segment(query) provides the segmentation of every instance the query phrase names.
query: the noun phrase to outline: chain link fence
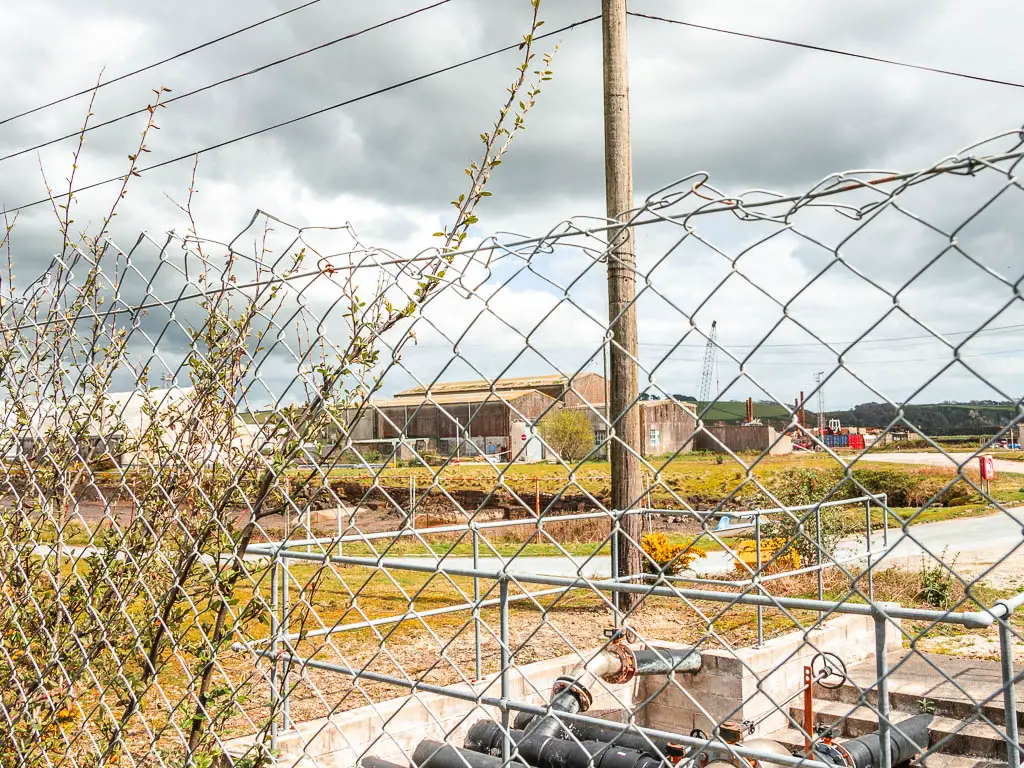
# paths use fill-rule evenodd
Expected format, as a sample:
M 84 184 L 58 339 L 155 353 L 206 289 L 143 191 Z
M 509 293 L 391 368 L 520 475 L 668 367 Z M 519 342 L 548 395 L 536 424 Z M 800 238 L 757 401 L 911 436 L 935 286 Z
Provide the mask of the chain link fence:
M 12 766 L 497 766 L 654 768 L 657 764 L 850 766 L 1019 764 L 1020 569 L 1022 468 L 1011 448 L 990 465 L 977 458 L 1019 438 L 1019 350 L 1005 349 L 1021 308 L 1019 131 L 1010 131 L 913 173 L 838 173 L 796 197 L 760 191 L 729 197 L 699 173 L 651 194 L 630 218 L 636 246 L 640 444 L 625 446 L 641 467 L 642 491 L 626 509 L 612 509 L 608 455 L 622 417 L 608 406 L 607 236 L 617 225 L 594 217 L 562 222 L 536 238 L 503 233 L 457 253 L 396 254 L 361 243 L 352 227 L 298 229 L 260 212 L 232 242 L 143 235 L 127 249 L 108 240 L 69 247 L 30 285 L 13 280 L 28 270 L 15 250 L 2 284 L 3 491 L 0 560 L 0 763 Z M 967 409 L 982 435 L 952 441 L 917 422 L 920 402 Z M 877 429 L 836 417 L 828 403 L 873 403 Z M 623 573 L 623 547 L 639 553 L 640 569 Z

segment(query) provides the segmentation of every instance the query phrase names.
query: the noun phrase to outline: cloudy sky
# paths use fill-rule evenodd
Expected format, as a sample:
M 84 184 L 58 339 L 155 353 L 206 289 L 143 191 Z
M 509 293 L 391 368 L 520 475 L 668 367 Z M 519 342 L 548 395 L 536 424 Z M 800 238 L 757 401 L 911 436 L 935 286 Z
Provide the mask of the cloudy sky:
M 638 234 L 639 261 L 647 279 L 639 305 L 644 382 L 655 392 L 691 394 L 698 388 L 704 336 L 715 319 L 723 345 L 717 376 L 723 394 L 790 401 L 825 370 L 830 408 L 881 398 L 929 400 L 1021 397 L 1024 314 L 1011 284 L 1022 277 L 1020 190 L 1011 187 L 962 229 L 957 229 L 1005 186 L 1007 177 L 985 171 L 974 178 L 943 178 L 909 190 L 901 205 L 857 222 L 833 208 L 804 211 L 788 221 L 742 222 L 729 212 L 646 226 Z M 725 195 L 759 188 L 791 195 L 805 192 L 831 173 L 851 169 L 916 170 L 1024 122 L 1024 90 L 726 35 L 635 17 L 629 23 L 633 150 L 637 201 L 699 170 Z M 230 241 L 260 208 L 296 226 L 352 226 L 362 243 L 407 257 L 422 253 L 450 218 L 449 202 L 465 189 L 463 169 L 476 155 L 518 61 L 513 51 L 200 155 L 195 210 L 200 235 Z M 171 104 L 161 112 L 144 163 L 158 164 L 514 43 L 529 23 L 528 0 L 451 0 L 407 19 Z M 591 250 L 569 247 L 460 267 L 466 277 L 425 312 L 416 339 L 385 383 L 388 394 L 416 381 L 601 368 L 604 278 Z M 0 70 L 5 85 L 0 120 L 106 80 L 301 4 L 276 0 L 241 3 L 36 0 L 6 14 Z M 720 3 L 632 0 L 632 11 L 1024 83 L 1024 62 L 1017 53 L 1024 8 L 1004 2 L 842 2 Z M 474 237 L 501 231 L 540 236 L 566 218 L 604 215 L 600 26 L 590 22 L 542 41 L 545 51 L 558 45 L 554 75 L 493 181 Z M 170 98 L 415 10 L 428 0 L 320 0 L 309 7 L 98 91 L 92 121 L 108 120 L 145 107 L 158 87 L 171 88 Z M 193 166 L 190 158 L 135 178 L 111 233 L 120 244 L 188 226 L 172 201 L 185 199 Z M 0 203 L 10 210 L 46 197 L 41 168 L 56 191 L 66 187 L 74 140 L 0 161 Z M 122 174 L 145 118 L 138 115 L 89 134 L 77 169 L 76 186 Z M 77 130 L 87 109 L 88 96 L 0 124 L 0 155 L 6 156 Z M 18 283 L 28 284 L 60 247 L 51 209 L 41 204 L 22 210 L 12 239 Z M 546 31 L 599 14 L 597 0 L 542 0 Z M 117 191 L 110 185 L 79 194 L 75 226 L 96 228 Z M 272 402 L 295 372 L 280 355 L 261 375 L 268 385 L 256 400 Z M 324 313 L 336 298 L 328 281 L 308 289 L 308 314 Z M 180 359 L 183 333 L 159 341 L 165 359 Z M 962 346 L 962 364 L 933 331 Z M 700 207 L 692 193 L 667 213 Z M 878 196 L 859 192 L 843 202 L 861 205 Z M 159 248 L 147 246 L 145 263 L 155 270 Z M 1015 146 L 1009 137 L 984 149 L 995 153 Z M 344 335 L 341 321 L 325 324 L 322 333 Z M 142 355 L 153 333 L 135 346 Z M 177 292 L 181 276 L 163 286 Z M 282 249 L 292 233 L 281 226 Z

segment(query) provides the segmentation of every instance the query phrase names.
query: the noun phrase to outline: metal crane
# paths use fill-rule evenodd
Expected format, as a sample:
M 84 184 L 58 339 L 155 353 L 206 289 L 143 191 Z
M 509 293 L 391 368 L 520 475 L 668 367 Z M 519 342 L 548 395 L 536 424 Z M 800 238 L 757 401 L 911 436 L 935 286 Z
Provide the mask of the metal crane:
M 714 377 L 716 393 L 718 388 L 717 373 L 717 346 L 716 342 L 717 332 L 717 321 L 712 321 L 705 349 L 701 382 L 699 392 L 698 413 L 709 404 L 709 399 L 712 394 L 712 380 Z

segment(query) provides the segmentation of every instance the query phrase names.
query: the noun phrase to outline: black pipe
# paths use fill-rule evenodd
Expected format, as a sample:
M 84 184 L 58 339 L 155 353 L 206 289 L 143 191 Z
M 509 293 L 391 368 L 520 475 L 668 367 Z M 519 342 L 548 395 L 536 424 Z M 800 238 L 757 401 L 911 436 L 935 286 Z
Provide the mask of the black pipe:
M 521 711 L 516 714 L 512 724 L 512 727 L 517 730 L 524 730 L 534 718 L 534 714 L 525 711 Z
M 921 714 L 890 726 L 889 735 L 891 754 L 891 764 L 894 766 L 906 763 L 927 749 L 929 744 L 929 727 L 934 716 L 930 714 Z M 847 741 L 840 744 L 850 756 L 854 768 L 882 768 L 882 747 L 880 735 L 877 731 Z
M 690 648 L 674 649 L 662 648 L 658 649 L 652 648 L 633 652 L 636 667 L 635 675 L 662 675 L 677 671 L 682 667 L 684 671 L 696 671 L 700 666 L 701 656 L 697 648 Z M 692 666 L 695 662 L 697 667 Z
M 580 698 L 584 693 L 571 684 L 552 697 L 551 704 L 552 713 L 541 717 L 535 718 L 525 732 L 526 737 L 539 740 L 559 737 L 563 731 L 562 721 L 557 717 L 557 712 L 577 713 L 586 710 L 589 706 L 589 700 L 585 708 Z M 567 678 L 559 678 L 559 681 L 571 683 Z
M 359 761 L 360 768 L 405 768 L 405 766 L 401 766 L 395 763 L 372 756 L 364 756 Z
M 524 739 L 517 747 L 521 755 L 530 763 L 538 768 L 662 768 L 662 760 L 633 749 L 615 746 L 597 741 L 585 741 L 579 742 L 552 738 L 542 741 Z
M 627 682 L 637 675 L 665 675 L 677 671 L 695 671 L 700 668 L 702 658 L 698 649 L 691 647 L 682 648 L 652 648 L 636 651 L 626 648 L 626 653 L 632 660 L 632 669 L 628 671 L 627 676 L 617 682 Z M 551 708 L 563 711 L 584 711 L 589 708 L 591 693 L 569 675 L 559 678 L 558 682 L 569 685 L 558 696 L 552 698 Z M 580 706 L 578 710 L 566 709 L 558 705 L 558 698 L 570 693 L 582 705 L 581 697 L 587 698 L 586 706 Z M 520 712 L 515 718 L 514 727 L 524 729 L 536 719 L 532 714 Z M 557 736 L 562 731 L 553 727 L 549 721 L 544 730 L 551 736 Z M 580 673 L 583 678 L 585 673 Z
M 645 735 L 631 730 L 627 730 L 627 726 L 614 724 L 602 725 L 583 722 L 566 721 L 564 725 L 565 730 L 556 737 L 565 738 L 569 732 L 580 740 L 593 740 L 630 748 L 656 756 L 679 756 L 687 750 L 683 745 L 676 744 L 665 738 Z M 526 713 L 520 712 L 513 724 L 513 738 L 519 732 L 526 730 L 522 723 L 529 724 L 529 718 L 521 718 Z M 467 740 L 466 748 L 475 749 Z
M 589 739 L 579 741 L 546 737 L 538 739 L 529 733 L 513 730 L 510 734 L 511 740 L 523 758 L 538 768 L 587 768 L 592 764 L 594 768 L 656 768 L 662 764 L 662 759 L 647 752 L 621 744 L 610 744 L 604 741 Z M 465 743 L 466 749 L 494 756 L 501 753 L 502 731 L 499 724 L 481 719 L 470 728 Z M 613 737 L 622 735 L 612 732 Z M 635 738 L 636 734 L 626 734 Z
M 463 749 L 441 742 L 429 740 L 425 740 L 420 742 L 414 751 L 412 761 L 415 768 L 502 768 L 503 764 L 501 757 L 495 757 L 489 754 Z M 523 763 L 512 761 L 508 763 L 508 768 L 529 768 Z M 498 752 L 499 756 L 501 749 L 499 742 Z

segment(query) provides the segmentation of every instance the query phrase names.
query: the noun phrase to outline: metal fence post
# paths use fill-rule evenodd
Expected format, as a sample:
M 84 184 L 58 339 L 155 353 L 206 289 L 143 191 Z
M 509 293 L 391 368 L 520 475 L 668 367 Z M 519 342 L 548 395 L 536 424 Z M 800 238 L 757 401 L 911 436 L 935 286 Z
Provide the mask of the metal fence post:
M 287 560 L 282 560 L 283 569 L 281 581 L 282 600 L 281 605 L 281 620 L 279 624 L 281 636 L 286 637 L 289 632 L 289 593 L 290 567 Z M 282 688 L 282 725 L 286 731 L 291 728 L 290 711 L 289 670 L 291 660 L 283 665 L 281 682 Z
M 509 644 L 509 623 L 508 578 L 506 574 L 502 573 L 499 582 L 499 601 L 500 623 L 499 635 L 500 643 L 500 698 L 502 703 L 501 712 L 502 738 L 502 757 L 503 765 L 508 765 L 511 758 L 510 720 L 507 704 L 510 695 L 509 674 L 510 659 Z
M 307 533 L 306 538 L 311 539 L 315 538 L 317 536 L 313 531 L 313 527 L 311 503 L 307 501 L 306 506 L 306 525 Z M 311 544 L 307 543 L 305 549 L 307 553 L 312 551 Z
M 271 710 L 274 714 L 270 724 L 271 749 L 276 751 L 278 747 L 278 723 L 276 713 L 279 698 L 277 685 L 280 644 L 280 629 L 278 620 L 279 600 L 279 570 L 281 566 L 281 560 L 278 554 L 271 569 L 270 592 L 271 603 L 270 608 L 270 629 L 272 640 L 272 649 L 273 655 L 270 673 L 270 696 Z
M 619 575 L 619 530 L 620 512 L 617 510 L 612 510 L 612 526 L 610 546 L 610 577 L 613 582 L 618 581 Z M 613 626 L 616 628 L 620 627 L 622 618 L 619 600 L 612 594 Z
M 1020 768 L 1020 749 L 1018 733 L 1013 652 L 1010 622 L 1012 611 L 999 620 L 1000 661 L 1001 665 L 1001 678 L 1003 686 L 1004 716 L 1005 737 L 1007 746 L 1007 760 L 1009 768 Z
M 821 509 L 820 504 L 815 506 L 815 528 L 816 550 L 817 576 L 817 599 L 822 602 L 824 594 L 823 573 L 824 567 L 821 528 Z M 824 618 L 824 612 L 819 611 L 818 620 L 820 623 Z
M 480 680 L 482 676 L 482 666 L 480 614 L 480 585 L 479 576 L 474 575 L 473 580 L 473 594 L 474 604 L 473 611 L 474 633 L 475 664 L 474 668 L 475 672 L 474 680 Z M 471 523 L 473 567 L 474 571 L 479 571 L 479 533 L 475 522 Z
M 882 759 L 880 768 L 892 768 L 892 761 L 890 737 L 890 719 L 891 713 L 888 684 L 887 642 L 886 631 L 886 619 L 884 613 L 876 612 L 874 616 L 877 687 L 879 722 L 878 734 Z
M 866 537 L 867 559 L 867 572 L 869 592 L 869 601 L 873 602 L 874 598 L 873 581 L 873 553 L 872 536 L 871 505 L 870 499 L 865 502 Z
M 754 515 L 755 525 L 756 568 L 754 576 L 754 583 L 756 588 L 757 594 L 761 594 L 761 582 L 762 560 L 761 545 L 762 547 L 761 528 L 761 514 Z M 758 646 L 762 646 L 764 641 L 763 622 L 763 608 L 759 603 L 756 607 L 757 641 Z

